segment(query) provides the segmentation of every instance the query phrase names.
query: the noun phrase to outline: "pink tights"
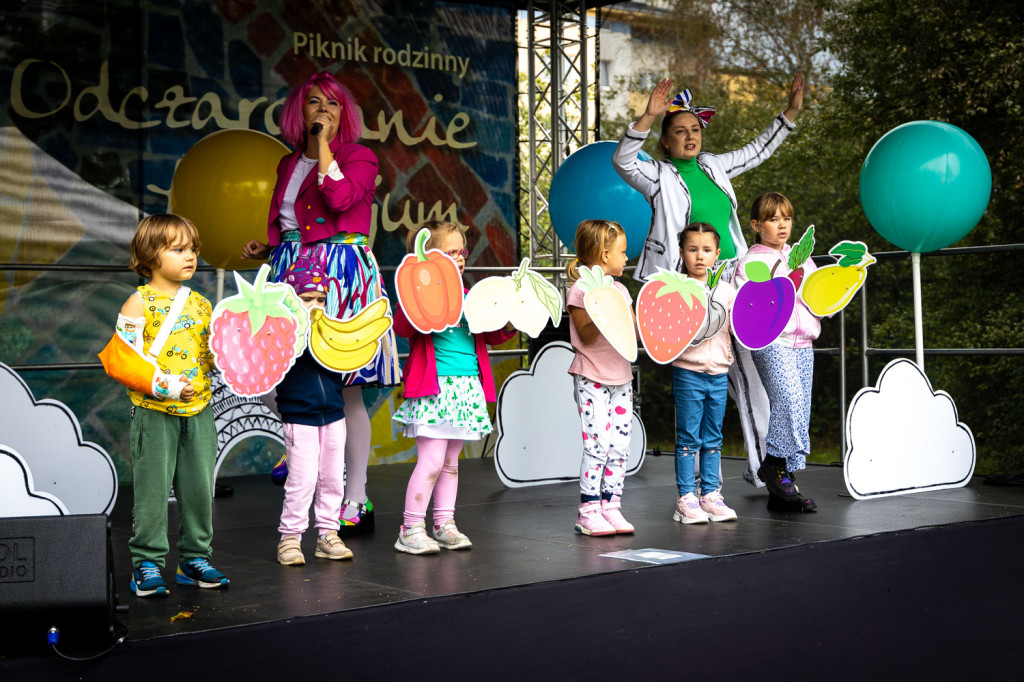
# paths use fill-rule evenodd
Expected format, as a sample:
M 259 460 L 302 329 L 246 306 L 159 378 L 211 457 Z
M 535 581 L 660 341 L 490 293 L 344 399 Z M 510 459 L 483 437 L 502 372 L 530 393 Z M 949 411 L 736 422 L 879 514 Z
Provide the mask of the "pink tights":
M 404 526 L 408 528 L 415 523 L 425 521 L 427 505 L 433 495 L 433 524 L 438 526 L 453 518 L 458 485 L 458 460 L 463 444 L 463 440 L 453 440 L 424 437 L 417 437 L 417 462 L 407 488 L 404 516 Z

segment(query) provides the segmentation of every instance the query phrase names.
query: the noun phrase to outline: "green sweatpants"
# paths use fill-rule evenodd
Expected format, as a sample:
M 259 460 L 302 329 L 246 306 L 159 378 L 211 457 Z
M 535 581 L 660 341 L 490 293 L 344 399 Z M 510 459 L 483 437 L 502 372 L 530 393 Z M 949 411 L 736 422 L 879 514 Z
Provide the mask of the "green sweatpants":
M 210 559 L 213 530 L 212 513 L 213 476 L 218 446 L 212 410 L 208 408 L 193 416 L 181 417 L 135 406 L 131 420 L 130 441 L 134 488 L 134 534 L 128 543 L 134 568 L 138 568 L 143 561 L 151 561 L 163 569 L 168 549 L 168 497 L 173 482 L 179 522 L 179 560 L 184 561 L 198 557 Z

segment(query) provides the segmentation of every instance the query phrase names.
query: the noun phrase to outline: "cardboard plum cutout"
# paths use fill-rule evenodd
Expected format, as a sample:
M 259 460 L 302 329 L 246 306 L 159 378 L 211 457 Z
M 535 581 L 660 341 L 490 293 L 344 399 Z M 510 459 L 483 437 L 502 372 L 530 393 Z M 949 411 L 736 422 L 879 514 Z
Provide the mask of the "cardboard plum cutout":
M 400 304 L 411 325 L 418 331 L 425 334 L 442 331 L 459 325 L 463 310 L 464 297 L 462 279 L 455 261 L 437 248 L 425 252 L 425 246 L 430 237 L 430 231 L 424 227 L 417 233 L 414 252 L 405 256 L 397 268 L 395 275 L 396 290 Z
M 613 278 L 605 274 L 600 266 L 579 267 L 580 278 L 578 284 L 584 292 L 584 308 L 600 332 L 618 353 L 631 362 L 636 360 L 638 352 L 633 313 L 625 296 L 615 287 Z
M 487 277 L 471 288 L 464 301 L 464 312 L 471 333 L 475 334 L 499 329 L 510 323 L 518 330 L 527 334 L 532 338 L 537 338 L 550 320 L 556 328 L 561 320 L 563 302 L 558 290 L 540 274 L 527 268 L 529 258 L 524 258 L 517 271 L 510 276 Z
M 750 261 L 745 266 L 745 272 L 748 280 L 739 287 L 734 304 L 732 319 L 732 329 L 736 338 L 742 345 L 751 350 L 756 350 L 767 347 L 779 337 L 789 322 L 796 303 L 796 291 L 792 280 L 785 276 L 773 277 L 766 264 L 759 261 Z
M 642 342 L 650 358 L 660 364 L 670 364 L 690 345 L 701 329 L 707 325 L 708 307 L 708 295 L 703 283 L 685 275 L 659 268 L 659 272 L 649 277 L 638 294 L 636 306 L 637 323 Z

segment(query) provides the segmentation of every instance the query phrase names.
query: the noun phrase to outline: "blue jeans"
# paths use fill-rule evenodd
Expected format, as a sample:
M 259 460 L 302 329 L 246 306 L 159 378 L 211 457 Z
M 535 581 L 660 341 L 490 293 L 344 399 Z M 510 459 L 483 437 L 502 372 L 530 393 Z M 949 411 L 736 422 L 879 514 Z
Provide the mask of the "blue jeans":
M 722 427 L 726 405 L 728 385 L 728 374 L 714 375 L 673 367 L 673 394 L 675 402 L 676 428 L 675 466 L 677 487 L 680 496 L 695 492 L 695 456 L 700 456 L 701 495 L 720 489 L 720 468 L 721 448 L 723 440 Z

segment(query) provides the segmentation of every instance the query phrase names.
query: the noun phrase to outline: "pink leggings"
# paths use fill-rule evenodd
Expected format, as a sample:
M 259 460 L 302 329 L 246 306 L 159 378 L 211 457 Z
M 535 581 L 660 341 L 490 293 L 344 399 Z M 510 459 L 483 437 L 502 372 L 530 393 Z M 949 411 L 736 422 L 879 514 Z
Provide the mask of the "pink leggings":
M 409 528 L 412 524 L 425 521 L 428 503 L 433 494 L 433 524 L 438 526 L 453 518 L 458 485 L 458 459 L 464 441 L 421 437 L 417 437 L 417 463 L 411 475 L 407 490 L 404 515 L 404 527 Z

